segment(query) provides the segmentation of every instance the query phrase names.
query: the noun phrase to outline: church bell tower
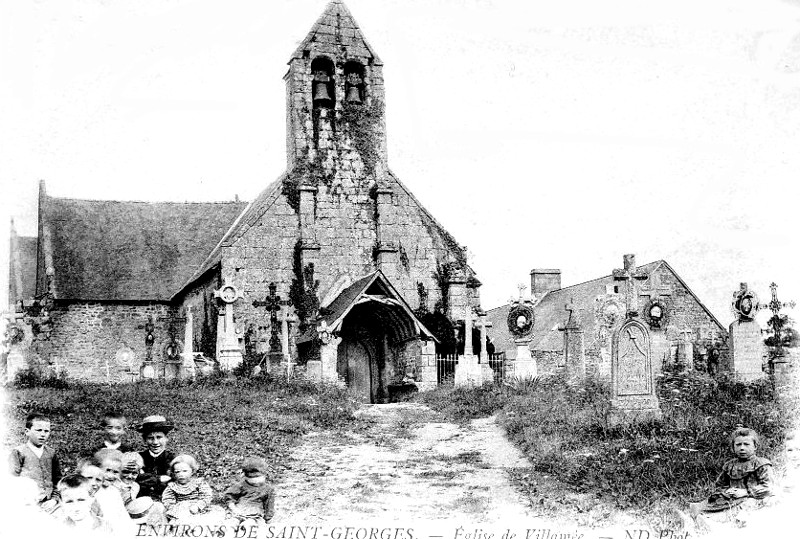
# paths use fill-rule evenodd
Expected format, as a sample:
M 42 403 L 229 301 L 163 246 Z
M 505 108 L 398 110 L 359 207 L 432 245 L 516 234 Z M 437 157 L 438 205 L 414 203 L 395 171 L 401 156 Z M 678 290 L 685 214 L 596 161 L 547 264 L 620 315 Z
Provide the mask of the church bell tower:
M 339 0 L 332 0 L 291 57 L 288 72 L 285 77 L 287 94 L 287 166 L 289 173 L 296 176 L 299 183 L 320 188 L 324 185 L 331 192 L 345 194 L 363 193 L 374 185 L 383 183 L 387 168 L 382 62 L 366 40 L 347 7 Z

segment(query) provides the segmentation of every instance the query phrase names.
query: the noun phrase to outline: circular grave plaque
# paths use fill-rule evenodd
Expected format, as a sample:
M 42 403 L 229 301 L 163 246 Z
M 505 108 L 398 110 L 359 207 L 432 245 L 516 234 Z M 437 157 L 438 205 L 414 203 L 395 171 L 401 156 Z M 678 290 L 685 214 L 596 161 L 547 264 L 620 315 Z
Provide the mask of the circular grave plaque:
M 116 351 L 115 356 L 115 360 L 117 364 L 122 366 L 129 367 L 135 364 L 135 353 L 130 347 L 124 346 Z
M 654 298 L 647 303 L 644 310 L 644 318 L 645 320 L 651 328 L 665 328 L 667 323 L 669 311 L 665 302 L 660 299 Z
M 746 321 L 750 321 L 754 319 L 758 309 L 758 298 L 755 292 L 744 286 L 734 294 L 732 302 L 732 310 L 739 320 Z
M 507 318 L 507 325 L 510 332 L 516 337 L 525 337 L 531 334 L 535 320 L 533 308 L 529 305 L 523 304 L 516 304 L 510 311 Z

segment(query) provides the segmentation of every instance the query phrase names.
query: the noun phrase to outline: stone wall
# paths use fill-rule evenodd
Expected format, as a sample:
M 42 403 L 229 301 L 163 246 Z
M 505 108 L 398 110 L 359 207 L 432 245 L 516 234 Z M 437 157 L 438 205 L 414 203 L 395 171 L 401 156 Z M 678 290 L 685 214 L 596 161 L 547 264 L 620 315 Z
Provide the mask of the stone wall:
M 169 342 L 167 323 L 158 319 L 168 314 L 169 305 L 159 303 L 119 304 L 88 302 L 59 304 L 51 311 L 53 329 L 47 340 L 39 341 L 39 354 L 53 366 L 64 369 L 70 377 L 98 381 L 110 381 L 115 382 L 130 381 L 139 374 L 139 368 L 146 355 L 144 326 L 149 316 L 153 316 L 155 342 L 153 348 L 153 358 L 156 363 L 156 373 L 163 372 L 162 348 Z M 127 362 L 118 361 L 117 352 L 125 347 L 133 351 L 133 357 Z
M 696 352 L 702 349 L 707 349 L 713 345 L 719 346 L 721 353 L 720 368 L 724 369 L 729 362 L 729 346 L 728 333 L 720 327 L 689 291 L 668 268 L 662 265 L 658 270 L 663 286 L 668 286 L 673 294 L 666 299 L 671 309 L 670 318 L 665 330 L 666 338 L 672 349 L 672 356 L 669 361 L 674 361 L 675 350 L 681 338 L 680 331 L 684 328 L 692 328 L 693 334 L 690 339 Z
M 687 327 L 693 330 L 691 341 L 698 361 L 701 350 L 707 350 L 712 346 L 717 346 L 721 352 L 719 366 L 720 370 L 729 369 L 729 344 L 727 331 L 720 327 L 690 292 L 670 270 L 666 265 L 662 265 L 654 272 L 658 273 L 662 287 L 669 289 L 670 295 L 663 298 L 669 307 L 669 319 L 664 329 L 651 329 L 651 338 L 657 333 L 662 335 L 666 341 L 665 345 L 667 365 L 675 362 L 678 345 L 682 338 L 680 331 Z M 597 336 L 601 329 L 597 328 L 593 334 L 585 333 L 585 353 L 587 372 L 592 372 L 604 377 L 610 376 L 611 362 L 611 337 L 616 328 L 609 328 L 605 336 Z M 653 350 L 653 364 L 656 372 L 661 372 L 663 365 L 662 359 Z M 647 297 L 641 297 L 639 302 L 640 312 L 640 319 L 644 321 L 644 311 L 647 301 Z M 549 372 L 540 365 L 539 372 Z M 557 361 L 563 364 L 563 358 Z M 563 354 L 563 349 L 557 352 Z
M 554 351 L 532 350 L 531 353 L 532 358 L 536 360 L 537 368 L 537 372 L 540 374 L 549 374 L 561 371 L 564 363 L 563 352 L 559 351 Z
M 193 314 L 193 326 L 192 331 L 193 351 L 202 353 L 207 357 L 216 357 L 217 326 L 220 312 L 219 301 L 214 295 L 214 291 L 219 289 L 221 283 L 219 267 L 215 267 L 189 288 L 185 290 L 181 299 L 180 316 L 185 317 L 190 306 Z M 182 330 L 178 338 L 183 343 L 184 335 Z

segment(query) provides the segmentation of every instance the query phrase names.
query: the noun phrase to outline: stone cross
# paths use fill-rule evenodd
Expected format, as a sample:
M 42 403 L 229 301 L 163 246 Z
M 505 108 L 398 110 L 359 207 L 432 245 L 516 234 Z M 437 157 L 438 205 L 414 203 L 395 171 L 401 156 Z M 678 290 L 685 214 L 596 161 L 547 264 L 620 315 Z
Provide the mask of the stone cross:
M 238 366 L 242 361 L 242 356 L 235 330 L 233 315 L 233 303 L 237 300 L 243 297 L 240 291 L 232 284 L 226 278 L 222 286 L 219 290 L 214 291 L 214 296 L 222 301 L 225 307 L 224 322 L 224 336 L 220 350 L 220 357 L 218 360 L 223 371 L 228 371 Z
M 137 326 L 137 329 L 145 329 L 145 344 L 146 350 L 145 363 L 152 363 L 152 350 L 154 343 L 155 339 L 154 332 L 155 328 L 152 316 L 149 316 L 147 322 L 143 325 Z
M 172 315 L 168 315 L 170 316 L 159 317 L 158 320 L 159 321 L 167 322 L 168 334 L 172 342 L 176 342 L 177 341 L 175 333 L 175 322 L 186 322 L 186 318 Z
M 486 320 L 486 311 L 480 311 L 478 319 L 478 325 L 480 329 L 481 348 L 480 349 L 480 363 L 488 363 L 489 357 L 486 349 L 487 347 L 487 329 L 493 327 L 492 323 Z
M 281 319 L 280 317 L 282 338 L 281 341 L 281 351 L 284 358 L 287 363 L 287 378 L 291 376 L 292 367 L 290 351 L 289 350 L 289 324 L 297 321 L 299 319 L 294 315 L 289 313 L 288 309 L 292 302 L 281 302 Z
M 565 304 L 565 310 L 569 313 L 567 321 L 565 325 L 566 328 L 577 328 L 578 326 L 577 321 L 573 318 L 573 314 L 575 310 L 574 303 L 574 298 L 571 297 L 569 303 Z
M 465 307 L 464 322 L 464 355 L 474 355 L 474 350 L 472 344 L 472 308 L 468 303 Z
M 253 302 L 253 307 L 264 307 L 270 312 L 270 325 L 271 331 L 270 342 L 270 354 L 277 354 L 280 344 L 277 313 L 285 302 L 276 294 L 277 286 L 275 282 L 269 283 L 269 294 L 264 301 L 257 300 Z
M 527 288 L 527 286 L 521 283 L 517 285 L 517 287 L 519 291 L 519 302 L 523 302 L 525 298 L 524 297 L 524 293 Z
M 639 295 L 647 298 L 651 301 L 660 297 L 672 296 L 672 289 L 667 286 L 662 286 L 660 275 L 655 272 L 649 277 L 650 284 L 650 288 L 640 290 Z
M 636 270 L 635 254 L 627 254 L 623 256 L 624 264 L 623 269 L 613 269 L 613 277 L 615 281 L 624 281 L 626 290 L 626 308 L 628 317 L 638 316 L 638 293 L 636 287 L 635 281 L 640 281 L 648 278 L 648 273 Z

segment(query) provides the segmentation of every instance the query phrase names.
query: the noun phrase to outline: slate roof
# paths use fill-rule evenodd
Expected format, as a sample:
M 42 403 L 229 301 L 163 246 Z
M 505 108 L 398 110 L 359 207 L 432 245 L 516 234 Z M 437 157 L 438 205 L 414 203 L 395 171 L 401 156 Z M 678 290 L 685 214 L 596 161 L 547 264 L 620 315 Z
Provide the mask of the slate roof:
M 319 323 L 323 322 L 334 330 L 339 330 L 346 316 L 357 304 L 366 299 L 364 295 L 383 296 L 390 299 L 397 303 L 383 303 L 375 306 L 374 315 L 378 317 L 388 330 L 397 330 L 404 327 L 405 331 L 402 337 L 407 338 L 420 334 L 435 341 L 437 340 L 431 331 L 427 329 L 381 271 L 377 270 L 358 279 L 339 293 L 328 305 L 323 305 L 325 314 L 320 317 Z M 316 336 L 316 325 L 310 327 L 297 339 L 298 343 L 309 341 Z
M 536 305 L 533 338 L 529 346 L 530 350 L 551 351 L 563 351 L 563 333 L 557 330 L 567 322 L 569 312 L 564 308 L 572 299 L 575 309 L 573 317 L 583 329 L 589 346 L 596 329 L 596 322 L 594 312 L 596 297 L 606 294 L 606 285 L 615 284 L 612 274 L 547 293 Z M 493 328 L 489 331 L 498 352 L 505 350 L 509 353 L 509 357 L 515 357 L 516 347 L 513 337 L 508 330 L 506 321 L 511 305 L 507 304 L 487 311 L 487 320 L 492 322 Z M 723 331 L 727 331 L 713 314 L 709 311 L 666 261 L 661 260 L 638 266 L 638 271 L 650 274 L 663 265 L 671 272 Z
M 366 57 L 371 57 L 374 64 L 382 65 L 381 60 L 367 41 L 362 32 L 346 5 L 340 0 L 332 0 L 327 6 L 312 28 L 294 52 L 291 59 L 303 57 L 303 52 L 312 48 L 318 48 L 322 52 L 329 52 L 334 53 L 338 46 L 345 44 L 350 52 Z M 314 43 L 318 47 L 313 47 Z
M 33 298 L 35 293 L 36 279 L 37 247 L 38 237 L 15 236 L 12 240 L 9 269 L 9 302 L 13 303 L 20 300 Z
M 190 203 L 81 200 L 43 196 L 40 208 L 42 223 L 49 228 L 50 242 L 40 242 L 41 247 L 52 251 L 56 299 L 89 300 L 169 300 L 195 271 L 237 216 L 241 214 L 247 204 L 240 202 Z

